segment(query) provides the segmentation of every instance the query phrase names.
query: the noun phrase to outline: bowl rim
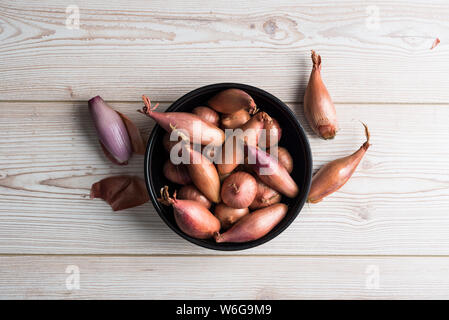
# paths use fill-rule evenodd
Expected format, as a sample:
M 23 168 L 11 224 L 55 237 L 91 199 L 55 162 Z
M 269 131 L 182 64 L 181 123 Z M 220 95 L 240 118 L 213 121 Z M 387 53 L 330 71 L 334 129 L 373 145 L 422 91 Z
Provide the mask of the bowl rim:
M 155 145 L 155 138 L 159 132 L 163 132 L 162 127 L 156 123 L 148 139 L 144 160 L 144 173 L 146 186 L 154 208 L 158 214 L 168 227 L 184 239 L 192 243 L 204 248 L 221 251 L 235 251 L 249 249 L 263 244 L 273 239 L 286 230 L 297 217 L 303 208 L 307 198 L 311 185 L 313 165 L 312 155 L 309 141 L 304 129 L 291 109 L 281 100 L 265 90 L 246 84 L 228 82 L 212 84 L 200 87 L 185 94 L 172 103 L 164 112 L 172 111 L 189 100 L 208 91 L 222 89 L 222 90 L 234 88 L 256 92 L 261 95 L 273 101 L 273 103 L 284 109 L 291 118 L 298 128 L 303 140 L 305 155 L 305 162 L 311 165 L 306 165 L 305 180 L 306 184 L 302 186 L 305 190 L 303 198 L 300 201 L 294 213 L 289 217 L 284 226 L 280 228 L 272 230 L 267 234 L 261 238 L 256 240 L 242 243 L 234 243 L 225 245 L 209 242 L 191 237 L 183 232 L 171 223 L 162 211 L 160 202 L 157 200 L 158 196 L 157 191 L 151 180 L 149 169 L 151 166 L 151 159 L 150 154 Z

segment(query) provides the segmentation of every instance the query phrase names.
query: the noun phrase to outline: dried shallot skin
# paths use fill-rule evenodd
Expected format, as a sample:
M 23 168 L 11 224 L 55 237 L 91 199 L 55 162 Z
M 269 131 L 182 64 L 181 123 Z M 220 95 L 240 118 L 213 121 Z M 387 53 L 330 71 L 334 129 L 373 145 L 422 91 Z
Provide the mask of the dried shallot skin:
M 100 198 L 107 202 L 112 208 L 115 211 L 123 210 L 141 205 L 149 201 L 149 197 L 144 180 L 138 177 L 125 175 L 120 175 L 106 178 L 97 182 L 92 185 L 90 196 L 91 199 Z
M 313 176 L 312 181 L 311 189 L 310 189 L 307 201 L 311 203 L 317 203 L 327 196 L 341 188 L 349 179 L 355 171 L 370 145 L 369 141 L 370 135 L 367 126 L 365 125 L 365 132 L 367 140 L 358 150 L 351 155 L 335 160 L 325 165 Z
M 310 125 L 315 133 L 324 139 L 330 139 L 334 138 L 338 129 L 338 124 L 336 110 L 327 89 L 322 80 L 321 75 L 321 56 L 312 50 L 312 58 L 313 66 L 307 87 L 305 92 L 304 101 L 304 107 L 305 115 Z

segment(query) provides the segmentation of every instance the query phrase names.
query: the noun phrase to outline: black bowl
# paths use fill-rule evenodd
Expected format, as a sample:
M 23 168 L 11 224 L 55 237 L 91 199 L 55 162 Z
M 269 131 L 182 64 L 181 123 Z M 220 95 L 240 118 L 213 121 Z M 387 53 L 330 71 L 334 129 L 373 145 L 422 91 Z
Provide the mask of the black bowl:
M 145 178 L 150 197 L 156 210 L 160 216 L 170 228 L 182 237 L 193 243 L 206 248 L 226 251 L 247 249 L 264 243 L 276 237 L 292 223 L 305 203 L 310 187 L 312 172 L 312 160 L 309 142 L 303 129 L 293 113 L 282 101 L 265 91 L 248 85 L 233 83 L 221 83 L 202 87 L 188 93 L 173 103 L 166 111 L 177 112 L 188 112 L 197 106 L 205 105 L 210 97 L 223 90 L 231 88 L 237 88 L 245 91 L 253 97 L 259 109 L 265 111 L 279 122 L 282 129 L 282 136 L 279 145 L 287 148 L 291 154 L 294 162 L 294 168 L 291 174 L 298 185 L 300 190 L 299 195 L 293 199 L 283 198 L 282 202 L 286 203 L 289 207 L 288 211 L 285 217 L 276 227 L 263 237 L 254 241 L 243 243 L 217 243 L 212 239 L 205 240 L 192 238 L 179 229 L 174 219 L 172 208 L 162 205 L 157 199 L 160 195 L 160 189 L 167 184 L 171 192 L 181 187 L 168 181 L 162 174 L 163 163 L 168 157 L 168 153 L 163 149 L 162 139 L 165 132 L 159 125 L 155 126 L 149 138 L 146 151 L 144 164 L 145 168 Z

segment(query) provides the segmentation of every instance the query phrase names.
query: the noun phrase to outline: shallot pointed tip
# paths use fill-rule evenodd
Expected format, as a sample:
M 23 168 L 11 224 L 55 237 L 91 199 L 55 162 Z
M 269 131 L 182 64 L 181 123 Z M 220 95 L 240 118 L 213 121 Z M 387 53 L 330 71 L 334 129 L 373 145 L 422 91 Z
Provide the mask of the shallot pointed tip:
M 362 149 L 363 147 L 366 151 L 369 148 L 371 144 L 370 143 L 370 133 L 368 127 L 365 123 L 361 122 L 364 127 L 365 131 L 366 140 L 365 143 L 362 145 Z
M 220 243 L 224 242 L 224 240 L 222 236 L 219 232 L 215 232 L 213 236 L 216 242 L 216 243 Z
M 313 63 L 314 68 L 315 66 L 320 67 L 321 65 L 321 56 L 317 54 L 314 50 L 311 50 L 311 56 Z

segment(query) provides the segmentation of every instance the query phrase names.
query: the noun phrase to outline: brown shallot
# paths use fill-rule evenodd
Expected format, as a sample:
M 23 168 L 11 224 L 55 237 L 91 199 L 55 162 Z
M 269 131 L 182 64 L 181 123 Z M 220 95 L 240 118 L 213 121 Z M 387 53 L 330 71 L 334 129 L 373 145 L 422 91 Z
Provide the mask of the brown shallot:
M 257 190 L 257 186 L 256 179 L 251 175 L 245 172 L 241 171 L 232 174 L 224 180 L 222 185 L 221 192 L 221 197 L 223 202 L 228 206 L 235 208 L 247 208 L 253 201 L 255 197 Z
M 244 216 L 249 213 L 249 209 L 247 208 L 233 208 L 228 206 L 223 203 L 220 203 L 215 206 L 214 214 L 220 221 L 222 229 L 227 230 L 237 221 Z
M 312 50 L 312 56 L 313 66 L 307 87 L 305 92 L 304 101 L 304 107 L 305 115 L 311 127 L 316 134 L 325 139 L 333 139 L 338 129 L 337 116 L 335 107 L 321 77 L 321 56 Z
M 189 174 L 187 169 L 183 164 L 175 165 L 168 159 L 164 164 L 163 169 L 163 173 L 166 178 L 170 181 L 181 185 L 185 185 L 193 182 Z
M 217 233 L 214 236 L 217 243 L 230 242 L 238 243 L 256 240 L 264 236 L 274 228 L 285 216 L 288 210 L 288 206 L 282 203 L 278 203 L 255 211 L 243 217 L 227 231 L 221 234 Z
M 293 169 L 293 159 L 292 157 L 286 148 L 277 146 L 277 158 L 281 165 L 283 165 L 289 173 L 291 173 Z M 270 155 L 274 156 L 274 148 L 270 148 L 267 152 L 271 154 Z
M 206 239 L 211 237 L 220 230 L 220 222 L 210 211 L 199 202 L 190 200 L 182 200 L 176 198 L 176 192 L 172 198 L 170 197 L 167 186 L 161 189 L 161 198 L 158 200 L 165 205 L 173 207 L 175 221 L 180 229 L 188 235 L 198 239 Z
M 353 154 L 333 161 L 325 165 L 313 176 L 311 188 L 308 197 L 308 202 L 313 203 L 320 202 L 325 197 L 341 188 L 349 179 L 355 171 L 357 167 L 370 145 L 369 141 L 370 139 L 370 134 L 367 126 L 363 124 L 365 128 L 366 142 Z
M 208 105 L 217 111 L 221 113 L 228 114 L 234 113 L 242 109 L 247 110 L 251 115 L 257 110 L 256 105 L 253 99 L 249 94 L 244 91 L 239 89 L 232 88 L 220 92 L 214 96 L 208 101 Z
M 191 200 L 196 201 L 200 203 L 206 207 L 208 209 L 211 207 L 212 203 L 193 185 L 184 185 L 177 193 L 177 195 L 178 199 L 187 200 Z
M 208 107 L 202 106 L 201 106 L 194 108 L 192 111 L 193 114 L 195 114 L 201 118 L 205 121 L 210 123 L 217 127 L 219 126 L 220 118 L 217 112 L 212 109 Z
M 223 114 L 221 117 L 221 127 L 224 129 L 233 129 L 238 128 L 245 124 L 246 122 L 250 120 L 251 117 L 249 113 L 244 109 L 243 109 L 231 114 Z
M 123 210 L 141 205 L 149 201 L 149 197 L 144 180 L 138 177 L 132 176 L 123 175 L 119 176 L 114 176 L 103 179 L 93 184 L 91 188 L 90 197 L 91 199 L 100 198 L 107 202 L 111 206 L 114 211 Z
M 249 145 L 246 146 L 248 153 L 248 163 L 252 168 L 253 171 L 257 174 L 261 181 L 277 191 L 290 198 L 293 198 L 297 196 L 299 192 L 298 186 L 289 174 L 284 166 L 280 164 L 278 160 L 259 148 Z
M 195 114 L 184 112 L 158 112 L 154 111 L 158 106 L 158 104 L 152 108 L 150 99 L 144 95 L 142 98 L 145 104 L 142 110 L 137 110 L 140 112 L 152 118 L 164 129 L 168 132 L 170 132 L 175 129 L 181 130 L 188 135 L 189 139 L 195 143 L 206 145 L 210 144 L 220 146 L 223 142 L 225 137 L 223 131 L 211 123 L 205 121 Z M 200 133 L 198 138 L 195 136 L 196 132 Z M 196 138 L 200 141 L 195 141 Z

